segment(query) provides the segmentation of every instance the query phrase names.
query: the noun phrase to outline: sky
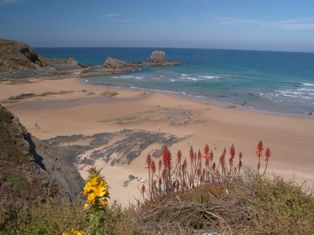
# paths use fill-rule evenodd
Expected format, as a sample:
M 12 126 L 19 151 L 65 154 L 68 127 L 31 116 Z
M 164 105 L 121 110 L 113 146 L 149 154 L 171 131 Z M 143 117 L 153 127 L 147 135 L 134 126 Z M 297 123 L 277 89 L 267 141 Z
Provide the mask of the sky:
M 100 46 L 109 47 L 170 47 L 240 49 L 261 50 L 298 51 L 314 52 L 314 0 L 309 0 L 0 0 L 0 38 L 5 38 L 23 41 L 35 47 L 96 47 Z

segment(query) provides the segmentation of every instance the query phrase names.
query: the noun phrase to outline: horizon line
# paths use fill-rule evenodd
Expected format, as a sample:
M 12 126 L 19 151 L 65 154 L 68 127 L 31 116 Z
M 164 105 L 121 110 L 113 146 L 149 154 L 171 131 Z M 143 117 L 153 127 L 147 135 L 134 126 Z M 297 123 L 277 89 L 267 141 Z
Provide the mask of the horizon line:
M 166 47 L 146 46 L 31 46 L 34 48 L 38 48 L 47 49 L 52 48 L 50 49 L 57 48 L 126 48 L 131 49 L 129 48 L 140 49 L 185 49 L 206 50 L 221 50 L 242 51 L 246 51 L 267 52 L 272 52 L 293 53 L 306 53 L 313 54 L 314 50 L 312 51 L 303 51 L 293 50 L 291 51 L 287 50 L 283 50 L 277 49 L 279 50 L 273 49 L 251 49 L 231 48 L 220 48 L 200 47 L 170 47 L 164 46 Z

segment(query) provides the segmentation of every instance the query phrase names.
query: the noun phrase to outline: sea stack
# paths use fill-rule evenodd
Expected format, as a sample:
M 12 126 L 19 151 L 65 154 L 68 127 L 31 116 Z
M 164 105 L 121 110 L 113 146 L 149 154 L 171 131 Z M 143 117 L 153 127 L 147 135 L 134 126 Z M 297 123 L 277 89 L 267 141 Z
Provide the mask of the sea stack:
M 163 51 L 154 51 L 150 54 L 152 55 L 148 58 L 147 62 L 152 63 L 162 63 L 167 62 L 166 57 L 166 53 Z

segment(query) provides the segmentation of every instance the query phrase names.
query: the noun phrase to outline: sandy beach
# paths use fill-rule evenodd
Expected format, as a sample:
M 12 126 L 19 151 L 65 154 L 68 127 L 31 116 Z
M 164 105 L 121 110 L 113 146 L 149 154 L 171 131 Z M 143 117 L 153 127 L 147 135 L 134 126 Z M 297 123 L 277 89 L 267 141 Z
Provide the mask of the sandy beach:
M 191 145 L 196 149 L 203 149 L 204 144 L 209 144 L 217 159 L 225 147 L 234 144 L 237 151 L 242 151 L 245 164 L 255 167 L 257 160 L 255 154 L 255 148 L 258 141 L 263 140 L 265 146 L 271 148 L 272 154 L 269 173 L 275 173 L 298 182 L 306 181 L 312 186 L 314 182 L 314 118 L 271 114 L 245 110 L 233 107 L 224 107 L 215 105 L 209 102 L 203 102 L 160 92 L 137 89 L 128 89 L 108 87 L 97 87 L 85 84 L 84 80 L 74 77 L 69 77 L 65 79 L 29 79 L 25 82 L 15 83 L 3 80 L 0 84 L 0 102 L 17 116 L 25 127 L 35 136 L 41 139 L 47 139 L 58 136 L 67 136 L 77 134 L 88 136 L 98 133 L 111 133 L 123 130 L 142 130 L 154 133 L 162 133 L 176 137 L 180 140 L 169 147 L 174 156 L 179 148 L 186 157 Z M 146 175 L 145 164 L 146 155 L 161 147 L 159 143 L 146 148 L 129 164 L 123 162 L 112 166 L 101 160 L 97 160 L 93 165 L 99 169 L 109 182 L 112 199 L 126 205 L 139 197 L 138 189 L 145 180 Z M 78 164 L 77 166 L 82 176 L 86 178 L 89 165 Z M 129 175 L 140 177 L 140 179 L 127 182 Z M 22 98 L 16 98 L 23 93 L 29 95 Z M 81 145 L 89 145 L 87 141 Z M 79 156 L 84 159 L 89 156 Z

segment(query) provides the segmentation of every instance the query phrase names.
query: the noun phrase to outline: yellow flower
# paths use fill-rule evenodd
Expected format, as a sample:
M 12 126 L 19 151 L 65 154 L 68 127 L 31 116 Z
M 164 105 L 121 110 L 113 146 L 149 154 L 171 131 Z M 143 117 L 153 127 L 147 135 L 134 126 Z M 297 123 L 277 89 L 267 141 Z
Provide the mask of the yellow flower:
M 91 187 L 90 183 L 87 183 L 84 188 L 84 193 L 85 195 L 89 193 L 92 189 L 92 185 Z
M 94 177 L 90 179 L 89 182 L 92 186 L 96 186 L 98 182 L 99 177 Z
M 106 191 L 105 187 L 101 186 L 97 186 L 99 187 L 94 188 L 94 190 L 93 190 L 95 195 L 97 196 L 95 197 L 102 197 L 106 195 Z
M 90 193 L 87 198 L 87 199 L 89 203 L 93 203 L 95 201 L 96 197 L 94 193 Z
M 102 176 L 100 176 L 98 172 L 94 172 L 92 176 L 88 179 L 83 189 L 84 194 L 87 198 L 87 202 L 89 202 L 84 205 L 84 209 L 88 209 L 93 204 L 97 201 L 101 203 L 104 207 L 105 206 L 109 203 L 108 202 L 107 198 L 109 197 L 108 187 L 108 183 L 104 180 Z
M 85 232 L 81 231 L 78 231 L 72 228 L 71 227 L 70 233 L 66 232 L 63 232 L 62 235 L 85 235 Z
M 85 232 L 81 231 L 77 231 L 73 229 L 71 229 L 71 235 L 85 235 Z

